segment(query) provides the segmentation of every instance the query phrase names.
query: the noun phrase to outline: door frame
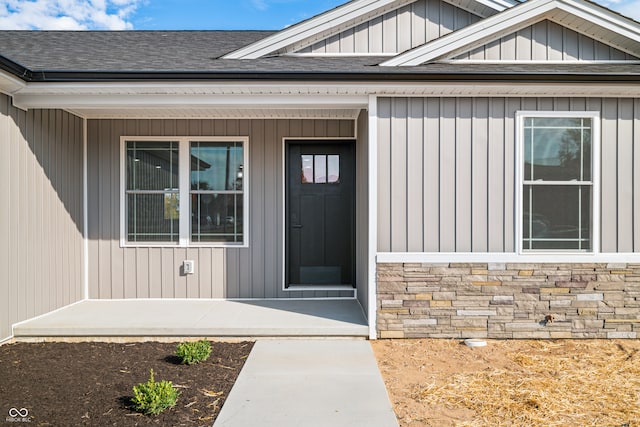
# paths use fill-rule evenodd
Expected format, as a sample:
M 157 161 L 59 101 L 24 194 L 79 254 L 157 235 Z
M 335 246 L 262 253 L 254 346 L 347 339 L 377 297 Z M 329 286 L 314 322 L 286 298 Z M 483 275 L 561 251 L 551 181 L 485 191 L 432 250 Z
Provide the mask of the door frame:
M 295 137 L 289 136 L 282 139 L 281 154 L 282 163 L 281 168 L 282 173 L 281 177 L 282 201 L 281 221 L 282 231 L 281 237 L 282 241 L 281 254 L 282 258 L 281 271 L 282 278 L 281 283 L 281 289 L 284 291 L 348 291 L 353 292 L 353 299 L 357 294 L 357 287 L 355 282 L 353 285 L 331 285 L 287 286 L 286 280 L 287 276 L 286 237 L 286 219 L 287 199 L 286 195 L 287 177 L 287 166 L 286 162 L 288 146 L 290 143 L 303 142 L 315 143 L 330 142 L 349 142 L 354 144 L 354 156 L 356 153 L 355 149 L 357 142 L 357 137 Z M 353 263 L 354 273 L 354 281 L 356 276 L 355 272 L 357 267 L 357 258 L 354 253 Z M 358 242 L 357 235 L 355 235 L 354 244 L 354 251 L 357 253 Z M 355 200 L 358 185 L 354 185 L 353 195 Z M 357 204 L 354 208 L 354 214 L 357 219 Z M 357 161 L 357 157 L 354 157 L 354 166 Z M 356 233 L 355 228 L 352 232 Z

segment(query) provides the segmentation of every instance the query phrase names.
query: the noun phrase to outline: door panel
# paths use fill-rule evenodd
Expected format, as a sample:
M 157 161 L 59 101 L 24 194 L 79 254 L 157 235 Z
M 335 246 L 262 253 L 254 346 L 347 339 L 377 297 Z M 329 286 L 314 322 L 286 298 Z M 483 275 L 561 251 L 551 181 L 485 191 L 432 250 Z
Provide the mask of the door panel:
M 355 217 L 355 169 L 354 146 L 353 141 L 317 142 L 292 142 L 287 145 L 286 174 L 286 285 L 354 285 Z

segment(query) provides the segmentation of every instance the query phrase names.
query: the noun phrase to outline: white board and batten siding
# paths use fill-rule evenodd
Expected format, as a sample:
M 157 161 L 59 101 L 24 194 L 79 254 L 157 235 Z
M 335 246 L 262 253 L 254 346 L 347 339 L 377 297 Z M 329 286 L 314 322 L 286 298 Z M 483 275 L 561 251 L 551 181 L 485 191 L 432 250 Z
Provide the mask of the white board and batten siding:
M 381 16 L 361 24 L 299 50 L 297 53 L 312 53 L 316 54 L 327 53 L 399 53 L 416 47 L 480 20 L 478 16 L 440 0 L 420 0 L 395 10 L 388 12 Z
M 378 128 L 378 252 L 404 252 L 513 253 L 515 249 L 515 216 L 519 211 L 515 205 L 515 148 L 516 140 L 515 115 L 517 111 L 596 111 L 600 113 L 601 129 L 601 249 L 602 253 L 640 253 L 640 150 L 634 149 L 640 142 L 640 99 L 580 98 L 380 98 L 378 108 L 379 123 Z
M 31 110 L 27 112 L 13 107 L 10 97 L 2 94 L 0 98 L 0 177 L 2 184 L 0 213 L 0 341 L 12 335 L 11 325 L 65 306 L 83 298 L 83 152 L 83 128 L 81 119 L 61 110 Z
M 134 298 L 292 298 L 353 296 L 352 292 L 303 291 L 282 291 L 283 181 L 283 137 L 302 138 L 354 137 L 354 120 L 323 119 L 317 120 L 254 119 L 192 119 L 115 120 L 88 120 L 88 183 L 90 290 L 90 298 L 107 299 Z M 165 247 L 120 247 L 120 136 L 248 136 L 249 174 L 249 239 L 247 248 Z M 180 275 L 180 266 L 185 259 L 195 260 L 195 275 Z
M 509 61 L 521 60 L 526 61 L 600 61 L 623 60 L 638 60 L 635 57 L 570 29 L 548 20 L 544 20 L 509 35 L 456 57 L 457 60 L 496 61 L 504 60 Z

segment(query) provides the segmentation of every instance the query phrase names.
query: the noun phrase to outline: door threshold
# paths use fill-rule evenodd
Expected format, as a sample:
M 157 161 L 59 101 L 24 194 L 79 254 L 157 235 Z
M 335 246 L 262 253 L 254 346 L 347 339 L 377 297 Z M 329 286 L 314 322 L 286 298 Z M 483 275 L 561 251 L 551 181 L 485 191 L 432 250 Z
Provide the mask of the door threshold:
M 355 291 L 354 287 L 350 285 L 291 285 L 283 290 L 288 291 Z

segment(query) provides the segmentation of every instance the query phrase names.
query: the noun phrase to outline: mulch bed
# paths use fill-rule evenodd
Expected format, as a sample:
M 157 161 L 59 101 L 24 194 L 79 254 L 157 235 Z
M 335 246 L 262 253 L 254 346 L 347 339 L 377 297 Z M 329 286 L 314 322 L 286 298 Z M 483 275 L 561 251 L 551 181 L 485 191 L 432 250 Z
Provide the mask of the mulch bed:
M 97 342 L 67 343 L 19 343 L 0 346 L 0 425 L 25 425 L 19 422 L 25 412 L 20 409 L 27 408 L 29 425 L 46 426 L 211 426 L 219 412 L 253 346 L 253 342 L 212 342 L 212 353 L 207 361 L 189 366 L 181 364 L 175 353 L 176 343 L 141 342 L 137 343 L 101 343 Z M 156 381 L 169 380 L 181 391 L 176 406 L 156 416 L 146 416 L 135 412 L 131 407 L 132 386 L 149 380 L 149 370 L 153 368 Z

